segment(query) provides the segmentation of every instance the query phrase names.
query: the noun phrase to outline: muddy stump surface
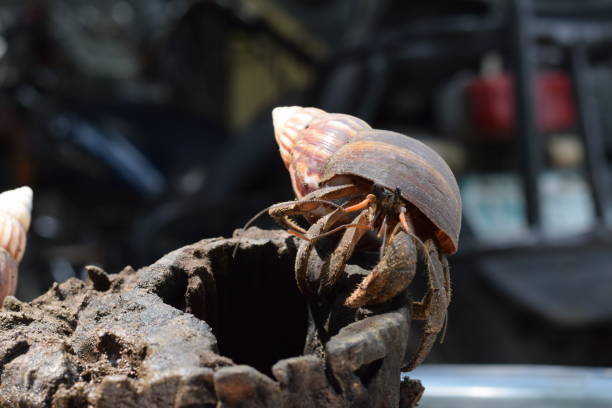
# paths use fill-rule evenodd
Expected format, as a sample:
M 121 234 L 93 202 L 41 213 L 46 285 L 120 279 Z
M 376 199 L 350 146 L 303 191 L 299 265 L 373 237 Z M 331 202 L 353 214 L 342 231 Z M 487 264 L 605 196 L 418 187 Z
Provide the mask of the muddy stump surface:
M 252 228 L 231 239 L 207 239 L 171 252 L 152 265 L 137 270 L 127 267 L 118 274 L 108 274 L 98 267 L 88 267 L 89 281 L 74 279 L 52 286 L 47 293 L 27 304 L 9 296 L 5 300 L 0 315 L 0 407 L 326 407 L 377 407 L 410 406 L 422 389 L 417 382 L 405 381 L 401 384 L 399 373 L 408 340 L 410 313 L 403 301 L 376 311 L 366 310 L 349 311 L 337 302 L 309 306 L 297 288 L 292 274 L 297 242 L 284 232 Z M 313 323 L 313 318 L 325 322 L 325 329 Z M 231 255 L 236 244 L 240 245 L 234 259 Z

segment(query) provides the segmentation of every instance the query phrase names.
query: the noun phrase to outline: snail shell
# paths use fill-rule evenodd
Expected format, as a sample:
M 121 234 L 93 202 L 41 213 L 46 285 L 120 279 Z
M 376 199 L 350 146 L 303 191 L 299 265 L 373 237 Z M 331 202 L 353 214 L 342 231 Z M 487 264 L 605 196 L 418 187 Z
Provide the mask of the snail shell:
M 273 110 L 273 121 L 276 139 L 278 143 L 282 158 L 290 174 L 294 191 L 298 199 L 318 188 L 323 170 L 330 157 L 342 146 L 361 131 L 372 129 L 366 122 L 358 118 L 344 114 L 331 114 L 316 108 L 303 108 L 294 106 L 277 108 Z
M 7 295 L 14 295 L 17 283 L 18 265 L 23 256 L 26 244 L 26 233 L 30 226 L 32 202 L 33 193 L 30 187 L 26 186 L 0 193 L 0 304 Z

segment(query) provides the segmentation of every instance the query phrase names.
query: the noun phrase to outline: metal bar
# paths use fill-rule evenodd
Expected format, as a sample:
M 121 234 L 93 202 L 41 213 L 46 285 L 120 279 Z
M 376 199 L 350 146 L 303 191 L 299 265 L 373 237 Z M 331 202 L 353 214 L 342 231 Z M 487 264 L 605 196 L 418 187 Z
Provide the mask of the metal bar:
M 594 100 L 588 77 L 589 64 L 586 45 L 579 43 L 570 48 L 570 57 L 575 96 L 578 113 L 578 124 L 584 145 L 588 180 L 590 184 L 596 216 L 608 226 L 611 222 L 610 215 L 610 183 L 609 170 L 605 150 L 605 144 L 601 130 L 599 117 L 596 104 Z
M 514 82 L 517 118 L 517 126 L 516 133 L 520 156 L 520 171 L 525 195 L 527 219 L 528 226 L 536 233 L 541 229 L 541 214 L 538 177 L 540 173 L 542 164 L 542 155 L 540 143 L 536 128 L 534 84 L 534 58 L 534 45 L 531 35 L 532 4 L 530 0 L 515 0 L 511 2 L 512 34 L 512 47 L 514 55 L 515 67 L 514 66 L 515 78 Z
M 409 373 L 410 378 L 418 378 L 427 389 L 418 405 L 429 408 L 448 407 L 503 407 L 507 408 L 538 407 L 574 407 L 597 408 L 610 407 L 612 403 L 612 390 L 609 369 L 605 368 L 523 365 L 444 365 L 426 364 Z

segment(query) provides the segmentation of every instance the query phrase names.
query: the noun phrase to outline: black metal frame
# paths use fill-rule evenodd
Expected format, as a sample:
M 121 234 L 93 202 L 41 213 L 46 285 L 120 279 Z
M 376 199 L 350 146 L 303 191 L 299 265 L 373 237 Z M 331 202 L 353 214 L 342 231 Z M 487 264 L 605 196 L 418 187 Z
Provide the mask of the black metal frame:
M 595 104 L 587 77 L 589 68 L 588 51 L 590 45 L 612 41 L 612 31 L 605 23 L 582 20 L 578 21 L 565 18 L 553 19 L 535 14 L 533 0 L 514 0 L 509 3 L 511 7 L 512 49 L 516 64 L 515 68 L 516 76 L 515 86 L 517 110 L 517 139 L 521 156 L 521 176 L 525 194 L 528 226 L 533 235 L 540 241 L 541 227 L 540 187 L 537 179 L 543 167 L 543 150 L 537 132 L 535 118 L 534 74 L 536 70 L 535 47 L 537 39 L 545 38 L 565 47 L 568 51 L 576 104 L 578 112 L 578 126 L 584 144 L 587 173 L 597 219 L 597 228 L 606 232 L 611 225 L 610 204 L 610 179 L 605 146 Z

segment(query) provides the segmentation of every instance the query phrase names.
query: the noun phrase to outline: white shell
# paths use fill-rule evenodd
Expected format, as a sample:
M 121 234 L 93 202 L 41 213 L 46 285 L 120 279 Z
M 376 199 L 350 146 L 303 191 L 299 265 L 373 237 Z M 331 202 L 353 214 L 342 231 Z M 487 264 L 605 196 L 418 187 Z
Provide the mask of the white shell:
M 0 247 L 5 250 L 18 262 L 22 259 L 26 243 L 26 234 L 30 225 L 33 194 L 31 187 L 24 186 L 16 189 L 7 191 L 0 193 Z
M 26 234 L 30 225 L 33 193 L 30 187 L 25 186 L 16 189 L 7 191 L 0 193 L 0 306 L 6 296 L 15 294 L 17 284 L 18 272 L 18 263 L 22 259 L 26 243 Z

